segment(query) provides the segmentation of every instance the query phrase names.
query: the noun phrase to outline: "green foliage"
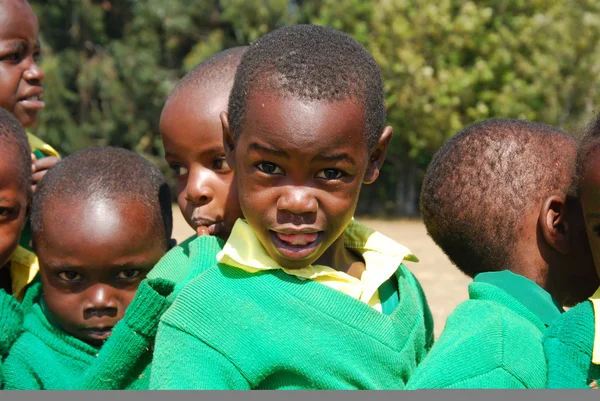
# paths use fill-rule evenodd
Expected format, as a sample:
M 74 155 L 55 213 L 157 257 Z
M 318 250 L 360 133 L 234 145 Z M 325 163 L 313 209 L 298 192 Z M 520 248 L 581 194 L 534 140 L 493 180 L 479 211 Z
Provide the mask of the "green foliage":
M 387 162 L 377 186 L 365 189 L 361 210 L 373 213 L 392 212 L 414 214 L 419 181 L 429 161 L 441 144 L 459 130 L 476 120 L 493 117 L 523 118 L 552 124 L 571 130 L 592 117 L 599 96 L 600 80 L 600 2 L 593 0 L 486 0 L 478 1 L 438 0 L 295 0 L 118 0 L 32 0 L 40 21 L 46 79 L 46 107 L 36 133 L 66 154 L 87 146 L 110 144 L 135 150 L 154 161 L 166 172 L 157 126 L 162 105 L 179 78 L 198 63 L 225 48 L 250 43 L 276 27 L 302 22 L 328 25 L 349 33 L 367 47 L 381 67 L 385 78 L 389 121 L 395 132 Z

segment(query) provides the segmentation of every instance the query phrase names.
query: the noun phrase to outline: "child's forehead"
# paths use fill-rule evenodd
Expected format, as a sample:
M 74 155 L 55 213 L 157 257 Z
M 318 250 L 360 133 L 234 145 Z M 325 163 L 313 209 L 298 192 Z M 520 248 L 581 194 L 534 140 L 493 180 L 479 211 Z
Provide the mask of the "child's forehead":
M 364 109 L 360 103 L 350 99 L 338 101 L 316 100 L 305 100 L 295 96 L 280 96 L 276 94 L 263 92 L 252 95 L 249 99 L 247 114 L 242 129 L 244 141 L 249 146 L 249 150 L 256 150 L 290 156 L 294 155 L 310 159 L 321 157 L 332 159 L 336 156 L 347 155 L 355 161 L 363 160 L 368 150 L 366 140 L 364 117 Z
M 0 1 L 0 40 L 15 39 L 32 39 L 37 41 L 37 36 L 39 32 L 39 24 L 36 16 L 31 7 L 28 3 L 17 0 L 9 0 L 7 1 Z

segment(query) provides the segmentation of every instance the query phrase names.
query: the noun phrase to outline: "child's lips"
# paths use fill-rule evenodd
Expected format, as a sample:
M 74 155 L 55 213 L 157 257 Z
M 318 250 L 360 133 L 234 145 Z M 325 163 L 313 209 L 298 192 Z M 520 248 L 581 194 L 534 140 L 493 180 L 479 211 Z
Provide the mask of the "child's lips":
M 95 328 L 86 328 L 82 330 L 88 335 L 88 337 L 96 339 L 103 340 L 107 339 L 112 333 L 112 327 L 99 327 Z
M 283 256 L 289 259 L 303 259 L 311 255 L 317 248 L 321 241 L 323 232 L 322 231 L 316 232 L 281 233 L 283 232 L 270 231 L 273 243 L 279 253 Z
M 23 108 L 30 110 L 41 110 L 45 108 L 45 103 L 42 97 L 43 92 L 36 92 L 36 93 L 19 99 L 18 102 Z

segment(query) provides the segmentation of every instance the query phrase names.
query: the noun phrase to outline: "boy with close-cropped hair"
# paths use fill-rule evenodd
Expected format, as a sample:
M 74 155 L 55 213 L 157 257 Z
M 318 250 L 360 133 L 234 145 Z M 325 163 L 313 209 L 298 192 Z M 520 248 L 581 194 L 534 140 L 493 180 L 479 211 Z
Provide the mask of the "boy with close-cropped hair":
M 5 110 L 0 109 L 0 326 L 2 330 L 0 337 L 0 388 L 3 387 L 4 376 L 3 369 L 4 361 L 12 344 L 22 331 L 23 307 L 27 308 L 30 302 L 26 301 L 24 306 L 20 304 L 28 284 L 31 271 L 28 265 L 20 265 L 14 257 L 15 251 L 18 247 L 18 242 L 29 212 L 31 196 L 31 176 L 30 149 L 25 132 L 15 117 Z
M 167 162 L 176 175 L 176 193 L 179 207 L 185 219 L 196 233 L 168 252 L 148 274 L 148 280 L 166 279 L 175 285 L 166 302 L 171 302 L 185 284 L 215 263 L 217 254 L 223 247 L 235 222 L 241 214 L 233 171 L 227 166 L 222 138 L 223 134 L 219 116 L 220 112 L 226 109 L 236 69 L 247 47 L 236 47 L 216 54 L 195 67 L 181 79 L 165 103 L 160 120 L 160 129 Z M 146 325 L 147 336 L 141 337 L 136 335 L 123 324 L 117 326 L 93 365 L 83 378 L 79 387 L 86 390 L 120 389 L 126 387 L 129 379 L 136 372 L 149 371 L 158 320 L 158 315 L 151 313 L 153 305 L 140 302 L 139 307 L 126 312 L 125 320 L 138 314 L 148 314 L 156 319 Z M 138 363 L 121 364 L 118 368 L 112 368 L 122 360 L 121 354 L 125 348 L 132 355 L 137 355 Z M 144 300 L 147 295 L 139 294 L 133 302 Z
M 548 388 L 597 388 L 600 380 L 600 287 L 589 299 L 582 302 L 557 319 L 545 334 L 544 347 L 548 364 Z M 581 202 L 590 246 L 597 272 L 600 276 L 600 113 L 590 123 L 579 145 L 577 157 L 577 188 Z
M 218 254 L 218 263 L 189 282 L 160 321 L 154 354 L 151 389 L 401 389 L 432 342 L 432 319 L 419 283 L 401 262 L 415 259 L 406 248 L 353 220 L 360 189 L 377 178 L 391 137 L 391 127 L 384 127 L 385 114 L 383 82 L 379 68 L 367 51 L 351 37 L 331 28 L 308 25 L 299 25 L 275 30 L 251 45 L 241 60 L 230 97 L 228 112 L 222 114 L 227 163 L 235 171 L 240 202 L 245 219 L 237 221 L 223 250 Z
M 426 173 L 421 193 L 421 211 L 428 233 L 461 271 L 475 279 L 469 286 L 469 299 L 458 306 L 448 318 L 443 332 L 407 385 L 409 389 L 436 388 L 545 388 L 547 368 L 541 339 L 547 327 L 563 313 L 562 305 L 572 305 L 588 297 L 598 285 L 586 237 L 581 210 L 573 190 L 576 142 L 572 136 L 551 126 L 521 120 L 491 119 L 470 125 L 450 139 L 435 155 Z
M 167 299 L 174 286 L 166 280 L 142 281 L 168 249 L 172 228 L 172 214 L 169 188 L 164 178 L 155 166 L 137 154 L 123 149 L 104 147 L 80 151 L 64 159 L 45 175 L 38 186 L 32 209 L 33 246 L 40 261 L 40 282 L 28 289 L 27 296 L 32 298 L 32 306 L 24 316 L 24 332 L 10 349 L 5 365 L 5 388 L 10 389 L 78 389 L 88 369 L 94 365 L 99 352 L 108 352 L 103 345 L 119 322 L 120 332 L 131 331 L 129 338 L 139 338 L 140 342 L 150 335 L 154 323 L 170 303 Z M 140 371 L 124 379 L 124 388 L 145 389 L 149 378 L 148 360 L 141 360 L 133 343 L 118 344 L 113 342 L 113 347 L 120 347 L 120 360 L 97 374 L 112 376 L 114 371 L 133 363 L 141 367 Z M 124 314 L 128 306 L 134 313 Z
M 226 109 L 237 67 L 247 47 L 235 47 L 218 53 L 198 65 L 183 77 L 167 99 L 160 118 L 160 131 L 167 163 L 176 176 L 176 196 L 181 213 L 195 234 L 167 253 L 149 276 L 166 278 L 178 284 L 175 293 L 190 279 L 215 263 L 217 253 L 221 250 L 231 231 L 236 220 L 242 216 L 233 172 L 227 165 L 222 137 L 223 133 L 219 115 Z M 190 253 L 201 255 L 203 263 L 188 264 Z

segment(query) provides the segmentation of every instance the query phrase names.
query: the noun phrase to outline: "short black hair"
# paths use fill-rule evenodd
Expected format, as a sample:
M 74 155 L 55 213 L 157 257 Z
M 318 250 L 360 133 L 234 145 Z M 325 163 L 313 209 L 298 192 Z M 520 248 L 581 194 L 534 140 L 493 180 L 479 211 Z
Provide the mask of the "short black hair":
M 170 95 L 169 99 L 176 96 L 179 93 L 185 90 L 197 90 L 209 88 L 211 89 L 232 88 L 236 70 L 244 54 L 247 50 L 249 46 L 240 46 L 227 49 L 218 53 L 203 61 L 187 73 L 178 83 Z
M 584 179 L 584 175 L 586 171 L 585 168 L 588 163 L 589 156 L 600 147 L 600 113 L 598 113 L 596 117 L 585 127 L 585 131 L 580 141 L 577 154 L 576 175 L 577 190 L 579 191 L 580 187 L 580 182 Z
M 234 85 L 230 96 L 228 110 L 230 127 L 234 139 L 238 138 L 241 132 L 250 93 L 257 90 L 292 96 L 308 100 L 336 101 L 354 99 L 360 101 L 364 107 L 365 129 L 365 138 L 369 149 L 373 149 L 381 135 L 386 116 L 383 81 L 381 71 L 376 62 L 366 49 L 350 36 L 333 28 L 314 25 L 295 25 L 274 30 L 251 45 L 244 55 L 236 73 Z
M 519 233 L 524 213 L 538 212 L 544 199 L 553 194 L 574 195 L 572 186 L 574 177 L 576 140 L 569 134 L 551 126 L 522 120 L 504 119 L 490 119 L 470 125 L 445 143 L 435 155 L 425 175 L 421 193 L 420 208 L 422 217 L 430 236 L 460 270 L 472 277 L 481 272 L 506 270 L 510 268 L 514 245 L 520 239 Z
M 37 186 L 33 199 L 31 219 L 33 238 L 43 231 L 43 218 L 45 207 L 53 201 L 71 199 L 111 199 L 115 200 L 134 199 L 145 206 L 153 220 L 152 223 L 156 230 L 163 231 L 165 245 L 168 249 L 172 232 L 173 224 L 170 189 L 163 175 L 152 163 L 132 151 L 113 147 L 99 147 L 82 150 L 68 156 L 55 165 L 42 179 Z
M 15 155 L 18 163 L 19 173 L 19 182 L 21 187 L 31 196 L 32 173 L 32 163 L 31 150 L 26 132 L 17 119 L 7 110 L 0 108 L 0 148 L 5 152 L 10 152 Z

